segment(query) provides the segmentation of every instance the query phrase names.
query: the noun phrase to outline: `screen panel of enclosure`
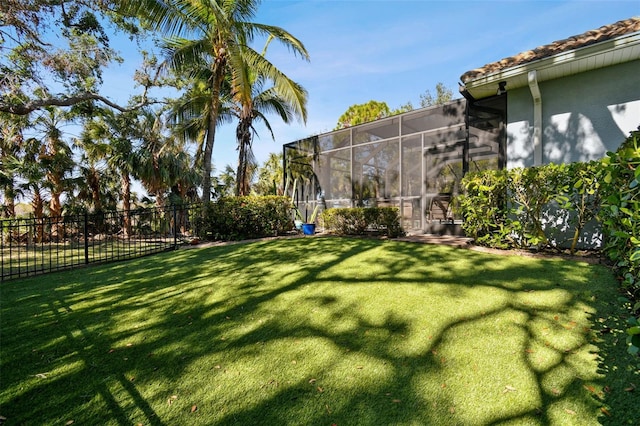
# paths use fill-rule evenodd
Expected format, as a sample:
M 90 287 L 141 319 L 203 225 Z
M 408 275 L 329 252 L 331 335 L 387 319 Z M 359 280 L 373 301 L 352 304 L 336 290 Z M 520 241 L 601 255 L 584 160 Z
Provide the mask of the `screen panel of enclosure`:
M 455 198 L 461 191 L 461 179 L 468 171 L 504 168 L 506 96 L 498 96 L 472 104 L 460 98 L 445 105 L 422 109 L 294 142 L 284 146 L 285 175 L 291 189 L 296 189 L 292 197 L 302 213 L 308 216 L 318 203 L 322 208 L 368 206 L 394 206 L 399 208 L 403 226 L 408 230 L 421 230 L 430 233 L 432 224 L 459 224 L 462 218 L 455 208 Z

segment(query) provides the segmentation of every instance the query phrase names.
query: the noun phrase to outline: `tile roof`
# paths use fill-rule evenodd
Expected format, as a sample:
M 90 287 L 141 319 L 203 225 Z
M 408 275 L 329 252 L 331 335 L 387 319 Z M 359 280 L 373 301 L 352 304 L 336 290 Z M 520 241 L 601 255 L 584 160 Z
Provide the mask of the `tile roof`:
M 465 83 L 482 76 L 551 56 L 568 51 L 605 41 L 622 35 L 640 31 L 640 16 L 620 21 L 609 25 L 603 26 L 598 29 L 590 31 L 545 45 L 518 54 L 467 72 L 460 77 L 461 81 Z

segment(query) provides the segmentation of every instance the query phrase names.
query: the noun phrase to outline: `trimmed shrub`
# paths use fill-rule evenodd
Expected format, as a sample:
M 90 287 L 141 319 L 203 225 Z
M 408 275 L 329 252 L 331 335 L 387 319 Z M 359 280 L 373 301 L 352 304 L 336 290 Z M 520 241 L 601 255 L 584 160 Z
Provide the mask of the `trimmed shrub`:
M 474 238 L 475 242 L 480 245 L 499 248 L 507 248 L 515 245 L 512 235 L 513 231 L 511 227 L 510 210 L 507 206 L 506 198 L 508 183 L 508 170 L 487 170 L 482 172 L 466 174 L 461 183 L 465 195 L 457 196 L 458 208 L 464 219 L 462 227 L 467 236 Z
M 203 213 L 200 217 L 195 219 L 199 237 L 204 240 L 236 240 L 258 238 L 282 234 L 293 229 L 290 201 L 288 197 L 280 196 L 247 196 L 245 197 L 224 197 L 203 207 Z
M 382 233 L 390 238 L 394 238 L 405 235 L 405 233 L 400 224 L 400 219 L 399 210 L 394 207 L 372 207 L 370 208 L 333 208 L 323 211 L 322 218 L 324 222 L 324 226 L 330 231 L 340 235 L 364 235 L 368 232 Z
M 595 237 L 587 238 L 584 227 L 595 218 L 599 208 L 599 177 L 602 166 L 599 162 L 555 165 L 551 164 L 537 167 L 469 173 L 462 180 L 463 195 L 458 198 L 459 208 L 464 218 L 463 230 L 479 244 L 499 248 L 518 248 L 557 249 L 569 246 L 574 253 L 579 241 L 593 242 Z
M 364 215 L 364 208 L 331 208 L 323 211 L 321 216 L 326 229 L 339 235 L 362 235 L 366 232 L 367 224 Z

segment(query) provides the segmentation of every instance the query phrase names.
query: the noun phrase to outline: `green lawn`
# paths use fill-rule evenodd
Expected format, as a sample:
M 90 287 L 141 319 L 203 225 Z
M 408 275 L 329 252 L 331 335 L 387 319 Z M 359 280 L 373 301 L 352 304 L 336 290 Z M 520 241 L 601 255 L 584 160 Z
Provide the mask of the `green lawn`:
M 640 371 L 625 352 L 623 315 L 612 275 L 605 267 L 579 262 L 492 255 L 467 250 L 394 241 L 330 238 L 300 238 L 177 251 L 125 262 L 6 282 L 0 288 L 1 359 L 0 414 L 10 424 L 217 425 L 343 425 L 636 424 L 639 418 Z

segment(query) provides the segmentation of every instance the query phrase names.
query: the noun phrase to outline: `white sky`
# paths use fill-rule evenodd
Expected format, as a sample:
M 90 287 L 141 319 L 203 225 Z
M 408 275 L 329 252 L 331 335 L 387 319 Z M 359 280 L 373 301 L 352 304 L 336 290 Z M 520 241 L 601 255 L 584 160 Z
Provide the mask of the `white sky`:
M 497 1 L 365 0 L 355 1 L 333 0 L 264 0 L 255 19 L 259 23 L 280 26 L 301 40 L 311 56 L 311 62 L 305 62 L 272 43 L 266 56 L 284 72 L 306 88 L 309 94 L 307 123 L 284 124 L 275 117 L 270 120 L 276 139 L 275 143 L 265 129 L 258 129 L 261 137 L 254 140 L 254 151 L 258 160 L 263 162 L 270 152 L 282 152 L 282 144 L 334 129 L 339 116 L 351 105 L 376 100 L 385 102 L 393 109 L 411 100 L 415 108 L 419 106 L 419 95 L 428 89 L 433 93 L 438 82 L 442 82 L 458 94 L 457 88 L 460 75 L 467 71 L 538 46 L 575 35 L 640 14 L 640 0 L 616 1 Z M 134 45 L 123 39 L 116 47 L 126 59 L 123 65 L 113 67 L 105 72 L 104 95 L 125 102 L 132 87 L 131 77 L 138 64 Z M 236 166 L 235 125 L 229 125 L 218 130 L 213 156 L 214 167 L 221 171 L 227 163 Z

